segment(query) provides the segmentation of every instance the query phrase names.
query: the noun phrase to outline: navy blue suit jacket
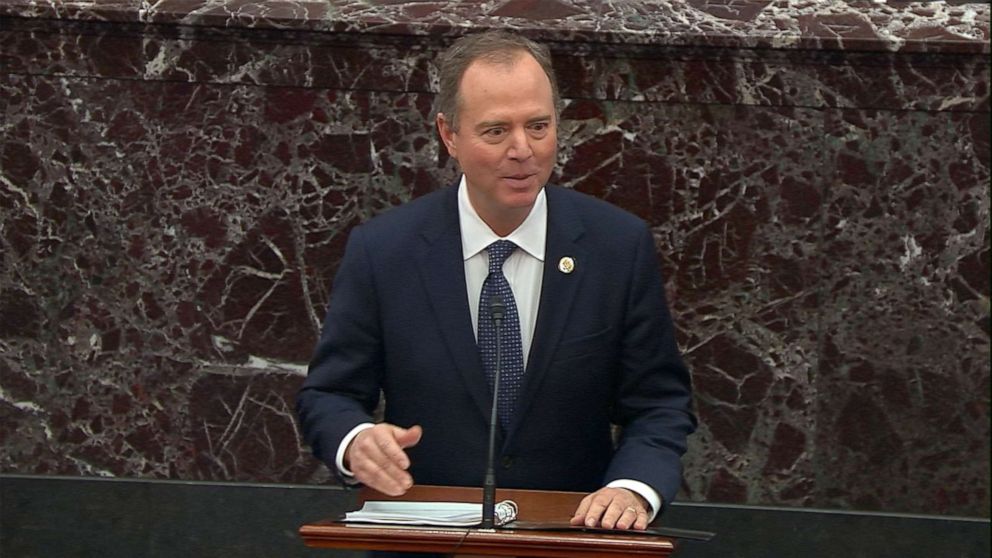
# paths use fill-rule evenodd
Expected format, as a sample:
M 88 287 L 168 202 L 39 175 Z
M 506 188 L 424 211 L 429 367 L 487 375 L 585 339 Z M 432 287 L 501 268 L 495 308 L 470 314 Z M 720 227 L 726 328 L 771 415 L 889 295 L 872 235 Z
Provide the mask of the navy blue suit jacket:
M 652 237 L 643 221 L 604 202 L 570 190 L 549 186 L 546 256 L 538 315 L 522 393 L 511 426 L 498 436 L 497 486 L 512 488 L 593 491 L 612 480 L 626 478 L 642 481 L 655 489 L 666 503 L 673 500 L 681 481 L 680 458 L 696 422 L 691 410 L 690 379 L 677 348 Z M 481 486 L 487 452 L 490 393 L 475 340 L 466 291 L 456 192 L 452 186 L 417 199 L 354 228 L 333 286 L 327 318 L 297 403 L 302 430 L 315 455 L 334 469 L 335 454 L 342 438 L 359 423 L 368 422 L 383 389 L 386 421 L 404 427 L 423 426 L 422 441 L 408 450 L 414 482 L 421 484 Z M 558 261 L 568 255 L 576 264 L 571 274 L 559 272 Z M 623 433 L 615 449 L 609 424 L 620 424 Z

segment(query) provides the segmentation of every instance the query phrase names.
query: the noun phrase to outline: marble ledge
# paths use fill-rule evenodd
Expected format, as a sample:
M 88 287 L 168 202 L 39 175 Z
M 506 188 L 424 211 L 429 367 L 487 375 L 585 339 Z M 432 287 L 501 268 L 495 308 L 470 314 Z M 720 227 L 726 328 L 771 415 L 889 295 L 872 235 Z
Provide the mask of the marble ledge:
M 864 0 L 722 0 L 495 0 L 477 1 L 455 0 L 419 1 L 385 0 L 275 0 L 252 2 L 241 0 L 89 0 L 0 0 L 0 17 L 165 24 L 196 26 L 367 33 L 391 35 L 457 35 L 464 29 L 501 28 L 517 30 L 535 38 L 548 41 L 741 48 L 954 53 L 990 53 L 990 5 L 986 2 L 884 2 Z

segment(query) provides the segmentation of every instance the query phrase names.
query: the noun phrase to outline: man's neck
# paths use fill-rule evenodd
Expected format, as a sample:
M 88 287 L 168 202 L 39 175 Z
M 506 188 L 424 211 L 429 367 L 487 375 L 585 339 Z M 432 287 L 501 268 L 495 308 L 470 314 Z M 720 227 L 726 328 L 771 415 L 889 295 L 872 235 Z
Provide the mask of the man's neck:
M 499 237 L 506 237 L 516 230 L 527 218 L 533 209 L 533 205 L 525 207 L 505 209 L 490 212 L 484 208 L 480 209 L 480 204 L 476 203 L 472 198 L 471 192 L 469 192 L 468 199 L 477 214 L 488 227 Z
M 512 233 L 523 223 L 526 218 L 528 213 L 526 213 L 518 219 L 499 221 L 492 220 L 480 214 L 482 219 L 497 236 L 504 238 L 508 236 Z

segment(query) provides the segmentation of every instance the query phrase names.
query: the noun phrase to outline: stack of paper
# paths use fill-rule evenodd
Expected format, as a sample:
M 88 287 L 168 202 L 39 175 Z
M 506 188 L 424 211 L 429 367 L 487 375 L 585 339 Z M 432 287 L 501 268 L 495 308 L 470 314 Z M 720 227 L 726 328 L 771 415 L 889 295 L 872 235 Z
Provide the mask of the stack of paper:
M 478 503 L 400 501 L 367 501 L 360 510 L 346 513 L 344 521 L 351 522 L 420 525 L 450 526 L 455 527 L 478 525 L 482 522 L 482 505 Z M 495 505 L 496 525 L 502 525 L 516 519 L 517 506 L 513 501 L 505 500 Z

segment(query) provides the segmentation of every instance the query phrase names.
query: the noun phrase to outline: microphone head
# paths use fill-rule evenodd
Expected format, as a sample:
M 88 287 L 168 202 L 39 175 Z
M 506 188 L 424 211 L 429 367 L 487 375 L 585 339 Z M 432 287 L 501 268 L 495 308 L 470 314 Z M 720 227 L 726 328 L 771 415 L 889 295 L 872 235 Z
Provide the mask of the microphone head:
M 489 300 L 489 309 L 491 318 L 496 321 L 500 321 L 505 317 L 506 306 L 501 296 L 497 295 L 492 295 Z

